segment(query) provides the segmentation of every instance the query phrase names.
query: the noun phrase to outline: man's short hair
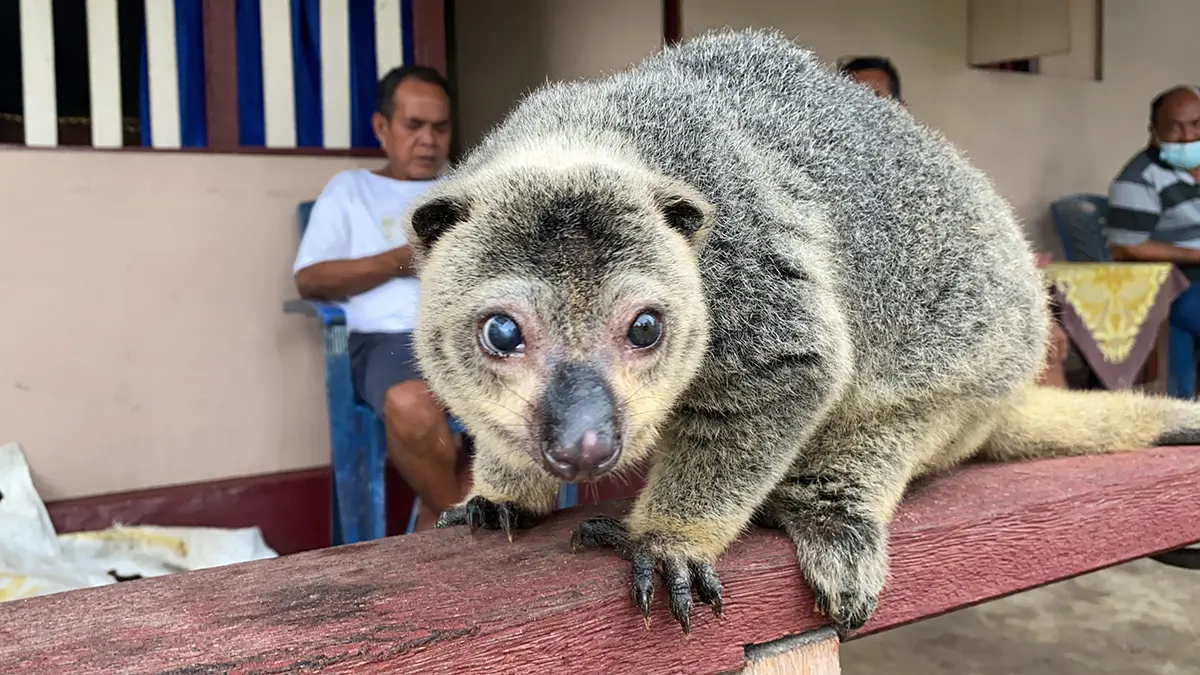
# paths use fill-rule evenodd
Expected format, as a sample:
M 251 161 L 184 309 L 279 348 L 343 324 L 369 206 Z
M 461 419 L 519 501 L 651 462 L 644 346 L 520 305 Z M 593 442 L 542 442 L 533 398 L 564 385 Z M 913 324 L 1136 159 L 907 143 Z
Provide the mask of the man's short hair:
M 1177 85 L 1159 93 L 1151 102 L 1149 119 L 1151 127 L 1156 127 L 1158 114 L 1167 96 L 1177 91 L 1184 90 L 1190 90 L 1198 96 L 1200 96 L 1200 87 L 1193 85 Z
M 447 81 L 437 70 L 430 67 L 417 65 L 407 65 L 394 68 L 386 73 L 379 81 L 377 85 L 377 111 L 386 118 L 390 120 L 394 112 L 394 97 L 396 89 L 406 80 L 410 78 L 436 85 L 441 88 L 448 98 L 453 102 L 453 98 L 450 87 Z
M 901 97 L 901 86 L 899 72 L 889 58 L 878 56 L 865 56 L 863 57 L 853 57 L 840 61 L 839 70 L 846 74 L 867 70 L 880 70 L 888 76 L 890 93 L 898 101 Z

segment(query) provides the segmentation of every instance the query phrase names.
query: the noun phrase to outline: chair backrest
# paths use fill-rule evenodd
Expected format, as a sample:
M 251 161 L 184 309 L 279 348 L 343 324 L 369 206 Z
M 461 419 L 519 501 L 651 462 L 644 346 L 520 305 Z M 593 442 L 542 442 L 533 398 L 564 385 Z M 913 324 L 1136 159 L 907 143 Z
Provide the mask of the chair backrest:
M 1063 246 L 1066 259 L 1073 262 L 1108 262 L 1113 260 L 1103 231 L 1109 203 L 1104 195 L 1081 193 L 1060 198 L 1050 205 L 1050 211 Z
M 296 211 L 299 230 L 302 239 L 310 218 L 312 209 L 315 203 L 314 201 L 306 201 L 298 204 Z

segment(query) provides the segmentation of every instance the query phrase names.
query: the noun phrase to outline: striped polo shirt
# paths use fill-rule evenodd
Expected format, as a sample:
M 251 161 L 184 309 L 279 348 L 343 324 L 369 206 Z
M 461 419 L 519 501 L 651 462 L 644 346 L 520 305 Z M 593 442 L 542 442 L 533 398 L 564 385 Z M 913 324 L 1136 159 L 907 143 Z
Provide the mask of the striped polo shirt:
M 1152 146 L 1145 149 L 1129 161 L 1109 187 L 1108 194 L 1109 207 L 1106 222 L 1105 233 L 1110 245 L 1131 246 L 1150 240 L 1168 243 L 1187 248 L 1200 248 L 1200 186 L 1190 174 L 1167 165 L 1160 160 L 1157 148 Z

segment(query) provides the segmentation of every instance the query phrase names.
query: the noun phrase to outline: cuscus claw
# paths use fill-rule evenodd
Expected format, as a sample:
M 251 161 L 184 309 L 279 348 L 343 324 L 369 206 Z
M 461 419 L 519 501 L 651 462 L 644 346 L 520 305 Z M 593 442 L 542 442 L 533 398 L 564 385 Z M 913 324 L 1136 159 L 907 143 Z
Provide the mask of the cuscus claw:
M 653 553 L 650 547 L 631 536 L 623 523 L 608 516 L 598 516 L 582 522 L 573 532 L 571 540 L 572 552 L 581 548 L 613 550 L 632 565 L 631 595 L 634 605 L 641 611 L 647 630 L 650 624 L 650 610 L 654 592 L 653 578 L 656 571 L 663 577 L 668 593 L 668 608 L 672 616 L 681 626 L 685 634 L 689 634 L 691 629 L 692 590 L 695 589 L 700 602 L 710 606 L 714 615 L 720 617 L 723 610 L 722 586 L 715 568 L 709 562 L 680 555 L 661 555 Z
M 478 529 L 503 530 L 509 542 L 513 541 L 513 530 L 527 529 L 540 522 L 541 516 L 512 502 L 497 504 L 477 495 L 464 503 L 440 514 L 435 527 L 439 528 L 466 525 L 473 536 Z

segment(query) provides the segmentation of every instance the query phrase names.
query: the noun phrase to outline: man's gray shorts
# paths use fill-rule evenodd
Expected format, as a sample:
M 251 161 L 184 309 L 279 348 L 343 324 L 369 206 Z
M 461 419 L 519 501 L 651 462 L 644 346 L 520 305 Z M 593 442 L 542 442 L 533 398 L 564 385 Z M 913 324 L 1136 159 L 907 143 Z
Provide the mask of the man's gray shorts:
M 389 388 L 406 380 L 422 379 L 413 351 L 411 333 L 350 333 L 348 345 L 350 354 L 353 384 L 356 393 L 381 417 L 386 393 Z

